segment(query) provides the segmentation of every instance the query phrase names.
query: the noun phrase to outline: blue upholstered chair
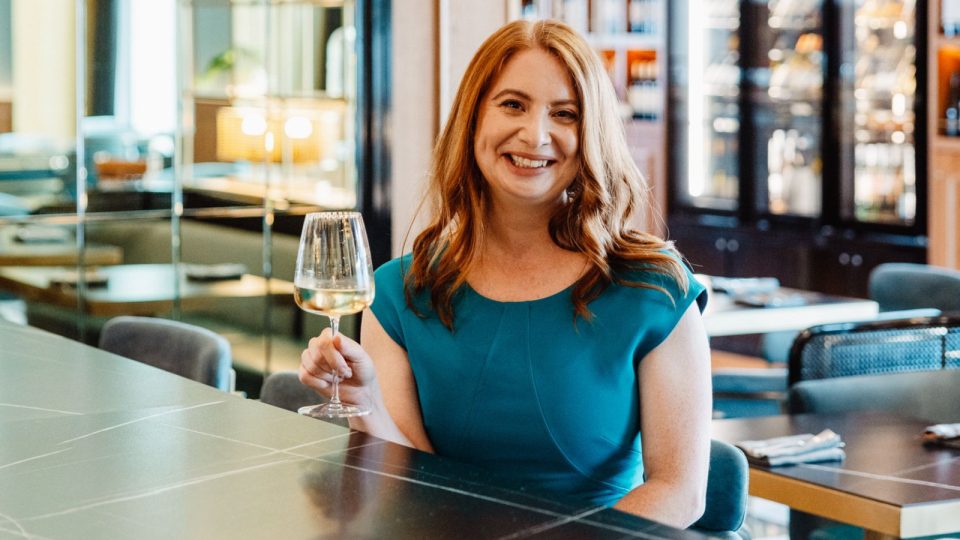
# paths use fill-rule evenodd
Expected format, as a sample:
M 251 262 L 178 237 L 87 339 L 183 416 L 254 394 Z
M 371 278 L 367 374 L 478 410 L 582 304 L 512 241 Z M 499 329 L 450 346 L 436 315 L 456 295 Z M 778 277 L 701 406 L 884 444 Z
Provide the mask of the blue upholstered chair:
M 234 382 L 230 344 L 226 339 L 207 329 L 177 321 L 155 318 L 122 316 L 109 320 L 101 330 L 99 346 L 103 350 L 132 359 L 225 391 L 232 391 Z
M 934 308 L 945 312 L 960 311 L 960 271 L 952 269 L 922 264 L 900 263 L 884 263 L 871 270 L 868 283 L 870 299 L 879 302 L 881 312 L 924 308 Z
M 300 382 L 297 371 L 290 370 L 273 373 L 267 377 L 261 390 L 260 397 L 261 402 L 284 409 L 295 412 L 301 407 L 321 403 L 325 399 L 311 388 L 305 386 Z
M 290 370 L 273 373 L 267 377 L 261 390 L 260 397 L 260 402 L 295 412 L 303 406 L 314 405 L 326 402 L 325 398 L 312 389 L 305 386 L 300 382 L 297 371 Z M 345 427 L 349 426 L 347 419 L 323 419 L 324 421 Z
M 730 538 L 735 540 L 742 537 L 737 532 L 741 527 L 745 518 L 748 493 L 748 463 L 742 452 L 732 445 L 712 439 L 711 444 L 705 511 L 703 515 L 692 527 L 698 530 L 716 536 Z
M 954 369 L 960 369 L 960 316 L 942 316 L 822 325 L 807 329 L 800 333 L 791 350 L 788 369 L 788 382 L 791 387 L 802 381 L 890 373 Z
M 787 408 L 791 414 L 808 413 L 837 413 L 864 410 L 876 410 L 909 415 L 936 423 L 952 423 L 960 420 L 960 369 L 891 373 L 802 381 L 791 387 L 788 395 Z
M 960 317 L 943 316 L 872 322 L 825 325 L 805 330 L 798 338 L 791 352 L 789 371 L 790 390 L 786 409 L 791 413 L 815 412 L 822 413 L 861 410 L 880 410 L 901 413 L 939 422 L 956 422 L 960 416 Z

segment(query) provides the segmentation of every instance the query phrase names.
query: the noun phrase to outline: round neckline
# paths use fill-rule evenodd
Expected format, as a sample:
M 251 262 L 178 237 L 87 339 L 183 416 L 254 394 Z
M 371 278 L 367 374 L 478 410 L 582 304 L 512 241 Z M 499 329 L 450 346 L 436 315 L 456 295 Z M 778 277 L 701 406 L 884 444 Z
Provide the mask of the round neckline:
M 509 301 L 501 301 L 492 299 L 480 293 L 468 282 L 464 280 L 464 285 L 469 292 L 486 302 L 501 305 L 518 305 L 538 303 L 553 300 L 566 294 L 569 295 L 579 279 L 563 289 L 557 292 L 542 298 L 531 300 Z

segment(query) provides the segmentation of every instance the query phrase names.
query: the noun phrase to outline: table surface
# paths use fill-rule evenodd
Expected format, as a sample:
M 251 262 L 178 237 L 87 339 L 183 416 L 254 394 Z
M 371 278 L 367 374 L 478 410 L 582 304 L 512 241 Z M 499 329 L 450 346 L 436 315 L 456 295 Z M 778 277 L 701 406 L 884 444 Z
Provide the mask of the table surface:
M 710 290 L 706 309 L 703 315 L 705 327 L 709 336 L 721 336 L 751 334 L 785 331 L 799 331 L 816 325 L 869 319 L 875 317 L 879 312 L 879 305 L 872 300 L 825 295 L 818 293 L 780 287 L 776 292 L 785 296 L 800 295 L 805 301 L 804 305 L 789 307 L 770 307 L 766 308 L 750 307 L 738 304 L 732 295 Z
M 0 494 L 0 538 L 99 539 L 231 538 L 341 539 L 404 538 L 590 538 L 703 539 L 695 532 L 675 530 L 637 517 L 554 495 L 527 491 L 474 468 L 236 396 L 41 331 L 0 321 Z
M 174 267 L 169 264 L 139 264 L 101 267 L 98 271 L 107 277 L 106 286 L 88 286 L 86 297 L 86 313 L 96 316 L 135 315 L 151 315 L 172 310 L 175 293 Z M 51 279 L 64 269 L 51 267 L 0 267 L 0 288 L 30 301 L 36 301 L 70 309 L 77 308 L 77 288 L 68 286 L 51 285 Z M 216 281 L 193 281 L 181 275 L 179 282 L 179 296 L 182 309 L 200 309 L 211 298 L 261 297 L 267 294 L 267 281 L 262 277 L 246 274 L 239 279 Z M 273 278 L 269 284 L 270 295 L 286 298 L 293 297 L 293 283 Z
M 76 242 L 27 244 L 15 241 L 16 227 L 2 227 L 0 231 L 0 266 L 66 266 L 78 264 L 77 247 Z M 100 244 L 88 244 L 85 249 L 84 256 L 85 265 L 116 265 L 123 263 L 123 252 L 120 247 Z
M 828 428 L 839 434 L 845 443 L 846 460 L 842 461 L 771 468 L 751 464 L 751 494 L 785 504 L 798 509 L 892 535 L 905 537 L 960 532 L 960 450 L 929 449 L 921 444 L 920 435 L 931 422 L 882 412 L 859 412 L 845 414 L 823 415 L 810 414 L 713 421 L 712 437 L 733 444 L 745 440 L 755 440 L 802 433 L 816 433 Z

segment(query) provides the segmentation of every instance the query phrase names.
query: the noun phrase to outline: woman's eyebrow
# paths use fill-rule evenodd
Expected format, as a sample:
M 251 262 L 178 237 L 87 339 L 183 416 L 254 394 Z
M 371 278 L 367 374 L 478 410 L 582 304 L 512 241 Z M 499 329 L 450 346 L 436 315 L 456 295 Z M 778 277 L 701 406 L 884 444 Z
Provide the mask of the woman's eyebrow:
M 533 101 L 530 95 L 522 91 L 514 89 L 505 89 L 500 92 L 491 98 L 491 100 L 498 100 L 508 95 L 513 95 L 527 101 Z M 550 103 L 552 107 L 569 105 L 578 107 L 579 105 L 576 99 L 567 99 L 565 100 L 558 100 Z
M 519 90 L 511 89 L 505 89 L 500 92 L 490 99 L 498 100 L 507 95 L 514 95 L 530 102 L 532 99 L 529 95 Z

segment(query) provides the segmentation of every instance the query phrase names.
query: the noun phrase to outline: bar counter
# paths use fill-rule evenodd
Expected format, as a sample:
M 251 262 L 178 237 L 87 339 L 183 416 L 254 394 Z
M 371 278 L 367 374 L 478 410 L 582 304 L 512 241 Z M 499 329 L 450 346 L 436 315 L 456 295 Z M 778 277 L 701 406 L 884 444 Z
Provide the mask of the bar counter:
M 286 539 L 581 538 L 609 539 L 634 538 L 705 539 L 695 532 L 680 531 L 620 512 L 594 506 L 557 494 L 530 491 L 478 469 L 246 399 L 35 329 L 0 321 L 0 539 L 137 539 L 282 538 Z

